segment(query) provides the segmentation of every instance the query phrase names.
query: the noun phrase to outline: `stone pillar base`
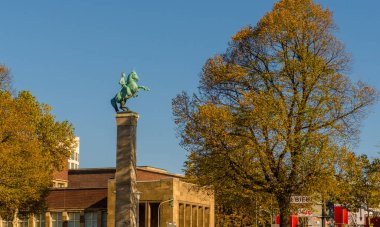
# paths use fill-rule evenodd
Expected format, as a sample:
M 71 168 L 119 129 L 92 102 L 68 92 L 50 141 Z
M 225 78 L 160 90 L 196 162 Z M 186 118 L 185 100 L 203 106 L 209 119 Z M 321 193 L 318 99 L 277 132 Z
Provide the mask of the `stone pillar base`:
M 117 149 L 116 172 L 115 176 L 116 186 L 116 196 L 115 219 L 115 227 L 137 227 L 136 217 L 138 206 L 135 194 L 137 190 L 136 183 L 136 135 L 137 121 L 139 117 L 137 113 L 131 112 L 122 112 L 116 114 L 117 134 Z

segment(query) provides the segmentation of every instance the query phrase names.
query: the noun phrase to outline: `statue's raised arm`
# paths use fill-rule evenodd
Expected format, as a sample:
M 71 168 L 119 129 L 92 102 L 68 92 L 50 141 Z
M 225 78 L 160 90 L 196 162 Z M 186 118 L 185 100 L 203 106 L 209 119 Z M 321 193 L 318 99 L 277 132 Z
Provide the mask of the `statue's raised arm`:
M 125 105 L 127 100 L 133 97 L 137 97 L 137 92 L 142 89 L 149 92 L 149 88 L 145 86 L 138 86 L 137 84 L 137 80 L 138 82 L 139 78 L 136 72 L 134 71 L 133 71 L 128 75 L 127 80 L 124 71 L 122 74 L 119 83 L 121 86 L 121 90 L 116 94 L 114 98 L 111 99 L 111 103 L 117 113 L 121 110 L 120 109 L 123 111 L 129 111 L 129 110 Z M 117 103 L 119 103 L 119 107 L 118 109 Z

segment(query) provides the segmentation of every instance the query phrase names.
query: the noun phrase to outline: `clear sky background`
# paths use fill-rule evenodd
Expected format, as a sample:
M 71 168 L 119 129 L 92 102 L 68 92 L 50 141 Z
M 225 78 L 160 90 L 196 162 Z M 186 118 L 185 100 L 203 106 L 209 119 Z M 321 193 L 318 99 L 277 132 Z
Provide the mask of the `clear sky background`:
M 39 0 L 25 1 L 2 1 L 0 17 L 0 62 L 11 69 L 15 88 L 19 90 L 30 90 L 39 101 L 51 105 L 58 120 L 69 120 L 74 126 L 77 134 L 80 138 L 80 163 L 82 168 L 115 166 L 116 138 L 115 113 L 109 101 L 120 88 L 118 82 L 122 71 L 128 73 L 135 68 L 140 77 L 140 84 L 151 88 L 150 92 L 141 91 L 138 98 L 130 101 L 128 106 L 139 114 L 137 142 L 137 164 L 159 167 L 175 173 L 181 173 L 187 152 L 179 146 L 171 111 L 171 100 L 183 90 L 193 93 L 197 89 L 200 71 L 207 58 L 224 51 L 231 36 L 245 25 L 255 25 L 262 16 L 273 7 L 274 0 L 215 1 L 196 0 L 190 1 L 168 0 L 153 1 L 101 0 L 82 1 L 74 0 Z M 380 0 L 320 0 L 321 4 L 333 11 L 335 23 L 341 28 L 336 35 L 344 42 L 353 59 L 350 75 L 353 81 L 362 80 L 380 90 Z M 363 123 L 360 143 L 353 149 L 359 153 L 366 153 L 372 157 L 378 155 L 380 140 L 380 105 L 376 104 L 369 116 Z

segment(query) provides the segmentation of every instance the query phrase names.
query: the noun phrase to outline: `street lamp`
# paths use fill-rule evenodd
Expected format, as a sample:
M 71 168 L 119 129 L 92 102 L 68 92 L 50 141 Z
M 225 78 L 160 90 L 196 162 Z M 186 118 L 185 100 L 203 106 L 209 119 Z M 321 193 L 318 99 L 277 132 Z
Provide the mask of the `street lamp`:
M 136 219 L 136 226 L 139 227 L 139 203 L 141 195 L 141 192 L 137 191 L 134 193 L 137 200 L 137 204 Z
M 173 207 L 174 202 L 174 198 L 172 197 L 169 198 L 171 199 L 161 202 L 158 207 L 158 227 L 160 227 L 160 209 L 161 205 L 165 203 L 169 203 L 169 206 L 172 207 Z

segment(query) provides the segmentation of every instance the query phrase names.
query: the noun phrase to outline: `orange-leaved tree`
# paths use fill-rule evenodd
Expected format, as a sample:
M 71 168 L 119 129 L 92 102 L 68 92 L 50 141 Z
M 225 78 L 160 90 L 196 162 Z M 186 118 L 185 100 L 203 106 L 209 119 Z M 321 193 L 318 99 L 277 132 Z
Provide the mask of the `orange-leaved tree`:
M 330 11 L 310 0 L 280 0 L 256 25 L 243 28 L 234 35 L 225 53 L 216 55 L 208 60 L 203 68 L 200 81 L 199 92 L 190 97 L 185 93 L 179 94 L 173 101 L 173 111 L 183 145 L 189 152 L 185 171 L 192 181 L 205 185 L 212 185 L 215 190 L 221 190 L 226 182 L 233 185 L 244 194 L 266 193 L 274 197 L 279 207 L 281 218 L 281 226 L 288 226 L 292 195 L 314 195 L 324 188 L 324 183 L 333 181 L 339 154 L 346 151 L 345 144 L 358 138 L 358 127 L 367 110 L 377 99 L 377 91 L 363 82 L 352 83 L 346 74 L 350 59 L 342 44 L 334 35 L 336 28 Z
M 48 190 L 52 185 L 53 172 L 62 170 L 75 145 L 75 138 L 72 125 L 66 121 L 60 122 L 55 120 L 54 116 L 50 112 L 51 108 L 47 105 L 39 103 L 28 91 L 22 91 L 15 97 L 8 91 L 0 90 L 0 201 L 0 210 L 3 218 L 7 217 L 12 218 L 16 212 L 31 213 L 36 213 L 43 210 Z

